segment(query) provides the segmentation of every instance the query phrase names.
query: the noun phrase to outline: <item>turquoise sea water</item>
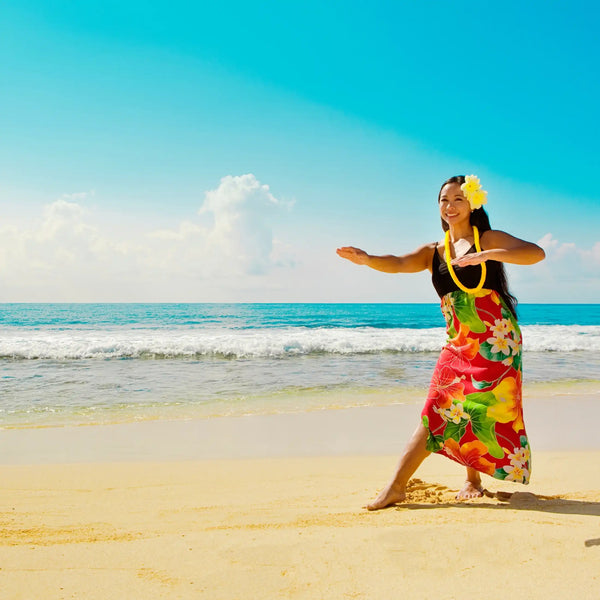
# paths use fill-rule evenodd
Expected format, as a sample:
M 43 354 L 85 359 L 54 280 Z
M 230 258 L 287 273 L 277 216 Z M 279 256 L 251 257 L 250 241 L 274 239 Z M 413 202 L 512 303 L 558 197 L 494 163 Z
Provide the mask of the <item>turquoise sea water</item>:
M 437 355 L 445 340 L 444 322 L 437 304 L 0 304 L 0 426 L 30 426 L 161 418 L 179 418 L 310 410 L 335 406 L 404 401 L 413 390 L 427 387 Z M 519 305 L 519 315 L 523 333 L 525 382 L 600 380 L 600 312 L 597 305 Z

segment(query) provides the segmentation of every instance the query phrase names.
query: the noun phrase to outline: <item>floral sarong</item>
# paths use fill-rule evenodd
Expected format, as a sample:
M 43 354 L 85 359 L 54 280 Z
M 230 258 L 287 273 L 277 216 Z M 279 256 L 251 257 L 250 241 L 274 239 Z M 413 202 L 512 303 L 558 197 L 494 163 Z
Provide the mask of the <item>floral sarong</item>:
M 456 290 L 443 296 L 441 306 L 447 325 L 448 340 L 439 357 L 432 379 L 426 403 L 422 413 L 422 421 L 428 432 L 427 450 L 442 453 L 453 460 L 499 479 L 528 484 L 531 470 L 529 446 L 522 413 L 521 334 L 517 321 L 496 291 L 483 289 L 475 295 Z

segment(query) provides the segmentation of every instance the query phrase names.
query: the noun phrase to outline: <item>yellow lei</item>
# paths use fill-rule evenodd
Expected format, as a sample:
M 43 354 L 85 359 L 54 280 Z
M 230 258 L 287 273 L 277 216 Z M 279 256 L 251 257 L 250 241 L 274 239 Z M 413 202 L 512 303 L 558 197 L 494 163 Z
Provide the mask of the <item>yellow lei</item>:
M 445 257 L 448 270 L 455 284 L 462 290 L 468 293 L 474 294 L 480 291 L 483 287 L 486 277 L 487 271 L 485 261 L 481 263 L 482 272 L 480 281 L 477 287 L 473 288 L 468 288 L 462 285 L 462 284 L 458 279 L 451 264 L 450 241 L 449 229 L 445 235 Z M 481 253 L 478 228 L 473 226 L 474 239 L 476 251 Z

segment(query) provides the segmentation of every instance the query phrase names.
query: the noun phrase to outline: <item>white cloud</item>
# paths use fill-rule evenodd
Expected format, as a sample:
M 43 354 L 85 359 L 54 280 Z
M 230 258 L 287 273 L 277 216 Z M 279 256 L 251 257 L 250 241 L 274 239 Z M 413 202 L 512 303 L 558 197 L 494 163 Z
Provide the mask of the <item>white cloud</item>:
M 600 279 L 600 272 L 597 270 L 600 265 L 600 242 L 596 242 L 590 249 L 579 247 L 576 243 L 570 242 L 561 242 L 553 237 L 552 233 L 548 233 L 540 239 L 538 243 L 546 251 L 546 259 L 545 263 L 549 268 L 556 269 L 560 269 L 571 277 L 577 277 L 584 273 L 596 279 Z
M 520 300 L 528 302 L 596 302 L 600 292 L 600 242 L 596 242 L 591 248 L 584 248 L 573 242 L 563 242 L 555 238 L 551 233 L 547 233 L 537 242 L 546 252 L 545 260 L 533 266 L 510 266 L 510 283 Z
M 3 277 L 27 278 L 29 272 L 34 271 L 36 278 L 58 266 L 63 267 L 67 264 L 80 260 L 82 256 L 87 256 L 97 236 L 96 231 L 83 221 L 84 210 L 76 203 L 70 202 L 62 198 L 44 207 L 41 220 L 28 230 L 11 225 L 3 226 L 0 230 L 0 265 Z
M 199 210 L 199 215 L 210 215 L 214 222 L 207 235 L 207 250 L 213 257 L 218 257 L 221 264 L 228 264 L 241 271 L 252 274 L 264 274 L 272 264 L 273 237 L 269 222 L 269 215 L 282 204 L 270 193 L 269 186 L 261 184 L 253 175 L 248 174 L 237 177 L 228 176 L 223 178 L 219 187 L 215 190 L 207 192 L 203 206 Z
M 183 221 L 175 228 L 150 231 L 144 231 L 143 226 L 119 239 L 109 227 L 96 225 L 98 215 L 79 204 L 88 197 L 88 193 L 66 195 L 44 207 L 40 218 L 24 227 L 7 224 L 0 226 L 0 300 L 133 300 L 175 298 L 179 294 L 190 299 L 218 300 L 221 289 L 243 289 L 282 264 L 290 264 L 284 244 L 274 240 L 272 226 L 277 211 L 286 206 L 272 195 L 268 186 L 260 183 L 253 174 L 224 177 L 217 188 L 206 193 L 197 217 Z
M 198 211 L 200 222 L 182 221 L 176 229 L 164 229 L 151 232 L 146 236 L 150 252 L 147 257 L 159 261 L 153 266 L 201 279 L 220 280 L 226 278 L 264 275 L 281 263 L 281 245 L 273 238 L 272 223 L 278 211 L 286 206 L 272 195 L 268 186 L 260 183 L 253 174 L 224 177 L 216 189 L 206 192 L 203 204 Z M 146 263 L 147 269 L 152 266 Z
M 598 273 L 597 269 L 600 268 L 600 242 L 596 242 L 590 250 L 586 250 L 582 251 L 582 258 L 591 264 L 596 273 Z

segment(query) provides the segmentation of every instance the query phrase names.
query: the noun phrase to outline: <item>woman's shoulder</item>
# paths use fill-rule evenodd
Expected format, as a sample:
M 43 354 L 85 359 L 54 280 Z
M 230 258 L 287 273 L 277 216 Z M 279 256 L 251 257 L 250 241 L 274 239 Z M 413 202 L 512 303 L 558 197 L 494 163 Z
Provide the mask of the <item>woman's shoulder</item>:
M 423 259 L 425 264 L 430 271 L 431 267 L 434 256 L 434 253 L 440 242 L 430 242 L 419 247 L 416 251 Z
M 431 242 L 426 244 L 425 244 L 418 249 L 417 251 L 431 258 L 433 257 L 433 254 L 437 247 L 441 244 L 443 245 L 443 242 Z
M 480 241 L 483 249 L 490 249 L 500 247 L 509 239 L 514 238 L 511 235 L 501 230 L 490 229 L 485 231 L 480 234 Z

